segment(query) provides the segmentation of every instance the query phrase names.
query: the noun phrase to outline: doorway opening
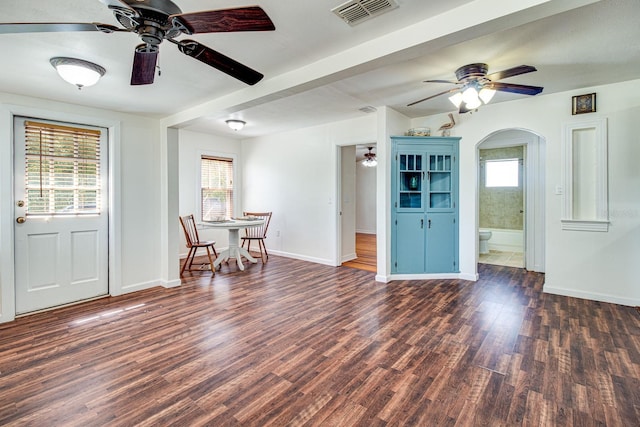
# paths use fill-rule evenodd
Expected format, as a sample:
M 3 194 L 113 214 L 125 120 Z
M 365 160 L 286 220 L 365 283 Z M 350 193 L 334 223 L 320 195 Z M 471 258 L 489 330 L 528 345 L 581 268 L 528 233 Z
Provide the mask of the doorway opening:
M 366 166 L 362 163 L 368 158 L 372 159 L 371 153 L 376 154 L 376 143 L 354 145 L 340 147 L 340 233 L 341 265 L 377 273 L 376 218 L 376 174 L 377 166 Z
M 509 147 L 487 148 L 479 148 L 479 201 L 478 205 L 479 213 L 479 262 L 482 263 L 524 268 L 525 248 L 524 242 L 525 226 L 524 221 L 525 207 L 524 163 L 526 154 L 526 145 L 518 145 Z
M 479 143 L 477 147 L 477 231 L 478 262 L 526 269 L 544 273 L 544 139 L 529 131 L 517 129 L 507 129 L 493 133 Z

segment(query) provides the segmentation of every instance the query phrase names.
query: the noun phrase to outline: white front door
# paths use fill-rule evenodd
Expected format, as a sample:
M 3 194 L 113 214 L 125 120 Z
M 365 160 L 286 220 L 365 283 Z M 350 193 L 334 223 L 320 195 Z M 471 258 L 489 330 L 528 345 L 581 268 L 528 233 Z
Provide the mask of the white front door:
M 38 119 L 14 118 L 14 159 L 15 267 L 16 313 L 21 314 L 108 294 L 108 215 L 107 130 L 83 125 L 56 123 Z

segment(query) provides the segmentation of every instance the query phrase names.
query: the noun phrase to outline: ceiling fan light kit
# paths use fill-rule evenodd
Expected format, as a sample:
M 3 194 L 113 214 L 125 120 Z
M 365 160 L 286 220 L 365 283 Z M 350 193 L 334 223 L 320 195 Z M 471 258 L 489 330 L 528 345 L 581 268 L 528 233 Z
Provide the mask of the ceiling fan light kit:
M 457 87 L 408 104 L 410 106 L 446 94 L 454 93 L 448 98 L 458 110 L 460 114 L 475 110 L 484 104 L 488 104 L 493 98 L 497 90 L 501 91 L 526 95 L 535 95 L 543 91 L 543 87 L 497 82 L 497 80 L 537 71 L 535 67 L 523 65 L 487 75 L 488 65 L 481 62 L 460 67 L 454 72 L 458 81 L 442 80 L 427 80 L 426 83 L 440 83 L 453 84 Z
M 232 130 L 237 131 L 241 130 L 246 124 L 246 122 L 241 120 L 235 119 L 226 120 L 227 125 L 232 129 Z
M 365 158 L 362 162 L 362 165 L 366 167 L 373 167 L 377 166 L 377 158 L 375 154 L 370 151 L 374 148 L 372 147 L 367 147 L 369 151 L 367 151 L 369 152 L 364 154 Z
M 75 58 L 61 57 L 55 57 L 50 59 L 50 63 L 56 70 L 62 79 L 78 87 L 78 89 L 96 84 L 101 77 L 105 74 L 106 70 L 101 66 L 91 62 Z

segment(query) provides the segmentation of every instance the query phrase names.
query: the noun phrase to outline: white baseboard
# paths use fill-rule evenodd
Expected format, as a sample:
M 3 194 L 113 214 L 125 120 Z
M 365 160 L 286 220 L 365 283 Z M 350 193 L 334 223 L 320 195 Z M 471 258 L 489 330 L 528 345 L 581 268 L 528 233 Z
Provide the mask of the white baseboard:
M 456 279 L 472 281 L 478 281 L 478 274 L 462 273 L 430 273 L 428 274 L 391 274 L 386 276 L 380 275 L 376 275 L 376 281 L 387 283 L 394 280 L 424 280 L 447 279 Z
M 597 301 L 628 306 L 635 307 L 640 306 L 640 299 L 632 298 L 622 297 L 594 292 L 587 292 L 573 289 L 569 289 L 552 286 L 548 286 L 546 282 L 543 286 L 543 292 L 551 294 Z
M 350 253 L 352 254 L 344 255 L 342 258 L 342 263 L 347 262 L 357 258 L 357 254 L 355 253 Z
M 134 292 L 151 288 L 159 286 L 163 286 L 162 281 L 158 280 L 154 281 L 151 281 L 133 284 L 126 285 L 122 286 L 120 294 L 124 294 Z M 178 279 L 178 284 L 180 282 Z
M 176 280 L 166 281 L 161 281 L 161 286 L 165 288 L 172 288 L 177 287 L 181 285 L 181 280 L 179 279 L 174 279 Z
M 280 251 L 275 250 L 271 249 L 268 249 L 270 255 L 271 254 L 299 260 L 312 262 L 315 263 L 332 266 L 336 266 L 333 260 L 306 256 L 297 254 Z
M 15 320 L 15 314 L 3 313 L 1 314 L 0 315 L 0 324 L 10 322 Z
M 375 235 L 376 234 L 376 230 L 368 230 L 356 229 L 356 233 L 365 234 Z

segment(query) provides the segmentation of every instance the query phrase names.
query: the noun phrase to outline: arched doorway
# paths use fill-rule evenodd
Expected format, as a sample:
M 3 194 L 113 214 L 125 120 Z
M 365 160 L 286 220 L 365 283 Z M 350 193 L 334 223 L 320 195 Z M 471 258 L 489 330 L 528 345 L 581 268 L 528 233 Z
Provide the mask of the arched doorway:
M 517 247 L 520 243 L 523 253 L 521 267 L 531 271 L 544 272 L 545 188 L 545 139 L 532 131 L 521 129 L 504 129 L 492 133 L 480 141 L 476 147 L 476 160 L 478 167 L 476 191 L 478 227 L 477 236 L 480 229 L 493 232 L 487 247 L 501 248 Z M 491 211 L 482 208 L 483 199 L 485 195 L 486 175 L 487 170 L 486 159 L 482 159 L 481 152 L 487 154 L 485 157 L 497 157 L 489 160 L 517 160 L 520 166 L 522 190 L 520 208 L 516 196 L 508 202 L 497 198 L 496 202 L 500 209 L 501 218 L 491 218 Z M 517 220 L 516 215 L 521 215 L 521 230 L 518 234 Z M 511 219 L 506 219 L 505 213 L 509 210 L 517 210 L 522 212 L 511 212 Z M 476 260 L 480 259 L 480 243 Z M 494 244 L 490 243 L 495 236 Z M 498 224 L 503 220 L 503 225 Z

